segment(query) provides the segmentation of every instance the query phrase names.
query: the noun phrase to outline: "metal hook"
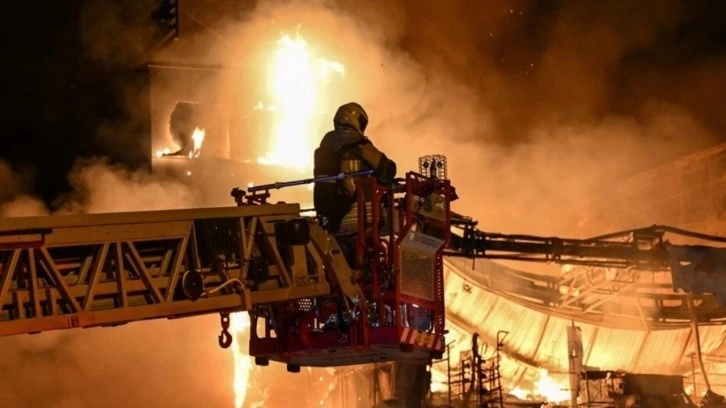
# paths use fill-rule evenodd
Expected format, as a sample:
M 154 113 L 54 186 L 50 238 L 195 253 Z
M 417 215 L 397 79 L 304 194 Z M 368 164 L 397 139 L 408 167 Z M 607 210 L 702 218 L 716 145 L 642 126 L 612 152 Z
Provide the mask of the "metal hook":
M 226 330 L 222 330 L 221 334 L 218 336 L 219 346 L 222 348 L 226 349 L 230 347 L 233 341 L 232 335 Z
M 220 315 L 222 330 L 218 338 L 219 346 L 225 349 L 230 347 L 233 341 L 232 335 L 228 330 L 230 326 L 230 322 L 229 313 L 220 313 Z

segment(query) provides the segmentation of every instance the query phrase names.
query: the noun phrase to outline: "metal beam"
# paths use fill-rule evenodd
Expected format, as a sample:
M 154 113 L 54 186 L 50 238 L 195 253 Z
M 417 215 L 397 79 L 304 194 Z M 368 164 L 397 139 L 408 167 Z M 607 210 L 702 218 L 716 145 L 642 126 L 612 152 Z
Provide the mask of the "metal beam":
M 65 281 L 52 258 L 45 247 L 41 247 L 40 252 L 41 256 L 48 265 L 48 271 L 52 276 L 55 286 L 55 287 L 69 304 L 74 312 L 80 312 L 81 308 L 77 300 L 70 292 L 68 286 Z
M 20 249 L 16 249 L 12 251 L 10 263 L 7 265 L 1 265 L 5 268 L 2 268 L 2 274 L 0 274 L 0 310 L 2 307 L 5 303 L 4 303 L 11 284 L 15 275 L 21 251 Z
M 125 241 L 124 244 L 128 248 L 132 262 L 136 267 L 140 276 L 140 278 L 153 297 L 155 302 L 162 302 L 163 298 L 157 287 L 153 283 L 150 276 L 148 271 L 138 252 L 131 241 Z
M 102 272 L 102 269 L 106 262 L 108 252 L 110 245 L 109 243 L 104 243 L 96 254 L 96 258 L 94 264 L 90 280 L 87 286 L 83 307 L 83 311 L 90 311 L 98 284 L 98 281 Z
M 588 313 L 598 306 L 604 303 L 613 298 L 621 295 L 628 292 L 635 286 L 636 282 L 631 282 L 619 288 L 619 290 L 606 295 L 602 295 L 596 300 L 588 305 L 583 311 L 583 313 Z
M 1 251 L 3 260 L 0 264 L 0 309 L 7 313 L 0 313 L 0 336 L 76 327 L 111 326 L 142 319 L 173 318 L 220 312 L 248 311 L 256 305 L 285 302 L 331 294 L 322 260 L 331 257 L 326 248 L 308 244 L 305 250 L 292 251 L 285 259 L 277 251 L 267 252 L 259 248 L 277 248 L 273 223 L 298 217 L 291 205 L 253 205 L 215 210 L 132 213 L 126 217 L 122 214 L 69 217 L 35 217 L 27 219 L 28 226 L 44 225 L 53 227 L 45 243 L 39 242 L 36 247 Z M 200 253 L 196 243 L 199 222 L 214 224 L 217 220 L 222 225 L 239 225 L 240 230 L 230 235 L 245 257 L 230 264 L 229 277 L 216 271 L 214 267 L 217 254 Z M 270 279 L 261 282 L 254 292 L 234 281 L 252 256 L 263 258 L 272 265 Z M 205 292 L 194 302 L 176 294 L 182 273 L 187 269 L 194 269 L 200 274 Z M 293 280 L 285 271 L 289 264 L 310 266 L 307 280 Z M 312 236 L 326 236 L 321 227 L 311 223 Z M 16 221 L 0 220 L 0 230 L 16 226 Z M 252 226 L 243 235 L 242 225 Z M 83 225 L 71 225 L 74 219 Z M 229 224 L 234 219 L 240 220 L 238 224 Z

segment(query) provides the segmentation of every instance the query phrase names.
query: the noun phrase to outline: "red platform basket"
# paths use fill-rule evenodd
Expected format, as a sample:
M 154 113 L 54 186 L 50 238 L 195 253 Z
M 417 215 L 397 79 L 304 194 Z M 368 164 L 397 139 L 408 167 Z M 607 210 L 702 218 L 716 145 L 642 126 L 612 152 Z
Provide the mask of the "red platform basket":
M 410 172 L 403 181 L 391 186 L 382 186 L 371 177 L 358 179 L 358 232 L 356 238 L 356 268 L 363 276 L 358 282 L 366 299 L 347 299 L 341 292 L 314 299 L 303 299 L 284 305 L 270 305 L 265 312 L 252 314 L 249 351 L 258 364 L 266 364 L 270 360 L 287 363 L 290 371 L 298 371 L 300 366 L 334 366 L 400 360 L 426 362 L 443 354 L 445 319 L 442 254 L 450 239 L 450 203 L 455 196 L 449 181 Z

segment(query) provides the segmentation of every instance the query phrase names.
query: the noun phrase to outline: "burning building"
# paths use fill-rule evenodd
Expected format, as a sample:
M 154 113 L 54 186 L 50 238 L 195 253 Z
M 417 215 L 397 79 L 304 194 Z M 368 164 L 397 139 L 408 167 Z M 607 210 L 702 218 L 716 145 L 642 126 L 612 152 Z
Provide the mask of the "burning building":
M 443 361 L 434 365 L 434 382 L 444 389 L 454 387 L 454 395 L 461 394 L 461 385 L 446 374 L 452 366 L 460 366 L 459 358 L 471 348 L 470 333 L 477 333 L 488 347 L 481 348 L 485 358 L 496 359 L 506 392 L 544 401 L 569 404 L 573 387 L 578 388 L 574 396 L 582 403 L 587 402 L 586 385 L 580 386 L 580 380 L 594 379 L 605 370 L 618 370 L 630 373 L 632 379 L 647 374 L 671 375 L 665 382 L 671 385 L 676 377 L 681 389 L 698 401 L 707 390 L 722 394 L 726 392 L 723 339 L 726 333 L 722 325 L 726 312 L 713 295 L 690 295 L 672 291 L 670 274 L 656 273 L 635 274 L 626 271 L 570 266 L 552 268 L 543 266 L 536 272 L 498 263 L 455 259 L 446 261 L 447 315 L 451 341 L 448 365 Z M 726 188 L 726 145 L 722 144 L 636 175 L 619 183 L 615 191 L 608 191 L 609 208 L 601 214 L 598 207 L 592 209 L 601 231 L 604 225 L 607 230 L 660 222 L 686 229 L 723 233 L 725 220 L 723 208 Z M 568 331 L 577 326 L 583 351 L 573 354 L 573 347 L 568 342 Z M 507 332 L 500 359 L 495 358 L 501 329 Z M 581 368 L 573 373 L 572 360 L 576 356 Z M 647 387 L 656 388 L 657 376 L 651 376 Z M 662 402 L 631 406 L 671 406 Z M 685 239 L 689 242 L 698 243 L 696 236 Z
M 272 31 L 261 41 L 271 46 L 266 50 L 249 50 L 238 61 L 223 52 L 213 59 L 197 50 L 208 50 L 218 46 L 219 40 L 207 31 L 212 30 L 193 18 L 181 19 L 180 30 L 193 36 L 201 30 L 196 43 L 177 42 L 164 49 L 150 65 L 152 125 L 151 139 L 153 173 L 172 175 L 202 189 L 209 203 L 230 204 L 229 191 L 234 187 L 275 180 L 308 177 L 312 170 L 312 148 L 329 126 L 331 113 L 341 99 L 336 93 L 340 80 L 345 74 L 345 67 L 337 60 L 326 58 L 293 27 L 286 33 L 280 34 Z M 228 50 L 232 55 L 240 51 Z M 204 46 L 198 42 L 210 41 Z
M 516 265 L 453 259 L 445 261 L 448 341 L 448 358 L 431 366 L 431 390 L 462 396 L 466 387 L 451 377 L 451 367 L 462 366 L 470 357 L 472 333 L 480 338 L 482 361 L 496 362 L 498 382 L 485 385 L 486 390 L 553 403 L 564 403 L 580 397 L 580 372 L 611 370 L 684 376 L 690 393 L 710 389 L 726 394 L 726 383 L 716 380 L 709 383 L 704 372 L 718 379 L 725 359 L 720 340 L 726 333 L 719 324 L 726 315 L 711 296 L 696 297 L 691 305 L 686 295 L 673 293 L 667 274 L 642 274 L 598 268 L 579 267 L 520 269 Z M 194 14 L 182 19 L 181 32 L 203 32 L 193 45 L 180 40 L 158 54 L 151 68 L 152 166 L 155 173 L 171 175 L 203 190 L 208 205 L 233 204 L 228 195 L 231 187 L 310 176 L 313 139 L 325 129 L 339 96 L 334 94 L 336 80 L 345 75 L 345 64 L 311 54 L 312 47 L 297 33 L 270 35 L 265 51 L 254 47 L 240 52 Z M 598 218 L 597 230 L 658 222 L 717 233 L 723 230 L 724 150 L 720 147 L 631 178 L 618 187 L 616 205 Z M 390 365 L 331 370 L 310 369 L 294 378 L 295 384 L 277 384 L 272 377 L 283 374 L 274 367 L 256 369 L 245 355 L 244 337 L 235 344 L 237 406 L 256 406 L 254 401 L 287 405 L 299 402 L 285 397 L 287 389 L 306 390 L 305 399 L 319 399 L 319 406 L 369 406 L 395 396 L 396 377 Z M 573 372 L 566 336 L 576 326 L 582 347 L 578 369 Z M 236 329 L 240 334 L 248 330 L 248 321 L 238 315 Z M 705 364 L 698 368 L 692 358 L 697 352 L 705 354 Z M 219 46 L 222 41 L 227 53 L 199 53 Z M 289 200 L 308 201 L 307 193 L 298 194 Z M 664 199 L 657 191 L 679 192 Z M 259 67 L 265 52 L 272 62 Z M 506 341 L 500 339 L 500 332 L 507 332 Z M 244 58 L 226 58 L 244 53 Z M 703 199 L 686 199 L 696 194 Z M 645 221 L 642 214 L 653 215 Z
M 220 40 L 213 28 L 203 24 L 204 12 L 187 3 L 188 16 L 180 20 L 180 31 L 193 40 L 175 42 L 160 52 L 150 64 L 151 152 L 153 173 L 174 178 L 201 191 L 204 206 L 234 206 L 230 191 L 236 187 L 246 188 L 254 184 L 311 177 L 312 171 L 313 146 L 330 126 L 331 116 L 340 100 L 335 87 L 345 74 L 345 66 L 323 55 L 292 26 L 282 34 L 274 30 L 256 39 L 270 47 L 244 50 L 238 58 L 230 57 L 241 53 L 233 47 L 216 54 L 208 51 L 219 46 Z M 287 375 L 283 365 L 257 368 L 248 354 L 249 320 L 245 313 L 233 317 L 235 376 L 234 387 L 237 407 L 310 405 L 315 406 L 340 406 L 348 400 L 369 401 L 356 393 L 361 379 L 360 372 L 338 372 L 332 369 L 305 369 L 289 381 L 279 382 L 277 378 Z M 299 189 L 293 192 L 283 191 L 275 194 L 275 200 L 288 200 L 312 207 L 312 196 L 309 190 Z
M 581 396 L 584 389 L 578 379 L 621 373 L 662 373 L 684 379 L 689 394 L 699 396 L 707 388 L 724 394 L 723 311 L 712 295 L 689 296 L 672 291 L 668 275 L 578 266 L 527 268 L 511 263 L 449 259 L 445 260 L 448 340 L 448 358 L 413 380 L 422 389 L 430 383 L 433 391 L 481 402 L 482 395 L 471 396 L 472 391 L 515 395 L 531 402 L 564 403 Z M 354 66 L 338 55 L 318 50 L 306 31 L 279 25 L 254 38 L 261 46 L 238 40 L 206 19 L 205 9 L 191 1 L 185 3 L 179 29 L 183 36 L 158 53 L 149 66 L 151 81 L 151 153 L 153 173 L 172 177 L 202 192 L 202 206 L 233 205 L 229 192 L 234 187 L 310 176 L 312 146 L 328 125 L 331 111 L 348 96 L 338 86 Z M 608 209 L 592 208 L 588 215 L 599 222 L 586 225 L 590 232 L 659 223 L 718 234 L 724 230 L 724 150 L 722 146 L 629 178 L 612 189 Z M 285 373 L 282 366 L 257 367 L 247 355 L 245 335 L 250 329 L 244 314 L 233 319 L 235 339 L 230 359 L 234 358 L 235 384 L 236 406 L 368 406 L 389 401 L 409 384 L 397 380 L 406 367 L 380 364 L 333 369 L 305 369 L 297 375 Z M 309 192 L 276 193 L 274 198 L 309 204 Z M 474 366 L 485 367 L 488 378 L 477 389 L 472 387 Z M 415 81 L 400 81 L 404 85 L 396 91 L 420 97 Z M 409 125 L 408 109 L 397 113 L 395 101 L 385 101 L 385 105 L 400 116 L 393 118 Z M 416 149 L 425 142 L 413 140 L 401 150 Z M 361 81 L 360 94 L 376 81 Z M 412 131 L 427 131 L 434 126 L 422 119 L 425 125 Z M 445 130 L 458 129 L 454 120 L 446 122 Z M 460 367 L 460 383 L 450 373 Z M 472 351 L 471 337 L 476 333 L 477 349 Z M 398 63 L 412 69 L 404 57 Z M 461 104 L 449 109 L 458 113 Z M 244 12 L 247 6 L 234 4 Z

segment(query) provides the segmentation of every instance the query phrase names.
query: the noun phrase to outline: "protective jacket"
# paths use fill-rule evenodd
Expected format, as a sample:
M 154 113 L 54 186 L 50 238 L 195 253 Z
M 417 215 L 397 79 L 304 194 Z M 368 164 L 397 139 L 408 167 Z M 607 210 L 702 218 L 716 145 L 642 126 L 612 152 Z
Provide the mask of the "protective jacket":
M 320 177 L 368 170 L 372 170 L 380 183 L 385 184 L 391 184 L 396 174 L 396 164 L 374 146 L 371 141 L 355 129 L 344 127 L 340 127 L 324 135 L 319 148 L 315 150 L 314 167 L 314 177 Z M 346 224 L 354 222 L 356 218 L 349 220 L 357 210 L 355 206 L 357 197 L 355 182 L 351 177 L 345 179 L 316 183 L 314 187 L 314 204 L 316 211 L 324 220 L 323 227 L 332 232 L 338 232 L 344 219 Z

